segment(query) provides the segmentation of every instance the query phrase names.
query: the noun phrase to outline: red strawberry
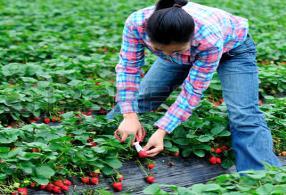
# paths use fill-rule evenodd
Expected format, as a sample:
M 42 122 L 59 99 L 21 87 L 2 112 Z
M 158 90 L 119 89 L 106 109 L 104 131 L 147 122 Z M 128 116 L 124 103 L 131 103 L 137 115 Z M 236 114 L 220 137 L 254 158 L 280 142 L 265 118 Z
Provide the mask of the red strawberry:
M 11 195 L 18 195 L 18 192 L 12 192 Z
M 216 163 L 219 164 L 221 164 L 221 160 L 218 156 L 216 159 Z
M 216 157 L 215 156 L 211 156 L 213 157 L 209 158 L 209 162 L 212 164 L 216 164 Z
M 90 178 L 90 183 L 94 185 L 97 185 L 99 183 L 99 179 L 97 177 L 94 177 Z
M 89 182 L 89 177 L 82 177 L 81 180 L 84 184 L 88 184 Z
M 97 143 L 92 141 L 93 142 L 90 142 L 91 147 L 93 147 L 97 146 Z
M 122 187 L 123 189 L 122 184 L 121 182 L 115 182 L 112 184 L 114 191 L 119 191 L 117 192 L 122 191 Z
M 120 174 L 118 175 L 117 176 L 118 181 L 122 182 L 124 178 L 124 176 Z
M 52 192 L 54 185 L 50 183 L 46 186 L 46 190 L 50 192 Z
M 45 118 L 44 121 L 45 124 L 49 124 L 50 123 L 50 119 L 49 118 Z
M 36 187 L 36 183 L 34 182 L 33 181 L 30 185 L 31 188 L 35 188 Z
M 60 187 L 62 188 L 61 189 L 64 191 L 69 191 L 69 186 L 64 185 Z
M 42 190 L 46 189 L 47 185 L 40 185 L 40 189 Z
M 67 180 L 69 179 L 64 179 L 66 180 L 63 180 L 64 185 L 70 186 L 71 185 L 72 185 L 71 181 Z
M 60 187 L 64 186 L 64 184 L 62 180 L 56 180 L 58 181 L 54 181 L 53 184 L 56 186 Z
M 152 169 L 156 166 L 155 165 L 154 163 L 150 163 L 149 165 L 148 163 L 148 169 Z
M 87 116 L 91 116 L 92 115 L 92 111 L 90 111 L 86 112 L 86 114 Z
M 180 156 L 180 152 L 178 151 L 174 153 L 173 152 L 173 156 L 178 157 Z
M 61 193 L 61 188 L 57 186 L 54 186 L 52 190 L 54 193 Z
M 28 192 L 27 188 L 18 188 L 18 190 L 17 190 L 20 195 L 27 195 L 28 193 Z
M 223 151 L 219 148 L 217 148 L 215 151 L 216 154 L 219 154 Z
M 155 177 L 153 176 L 148 176 L 145 178 L 147 183 L 151 184 L 155 182 Z
M 139 158 L 144 158 L 148 157 L 148 156 L 145 150 L 141 150 L 140 152 L 139 150 L 138 156 L 139 154 Z

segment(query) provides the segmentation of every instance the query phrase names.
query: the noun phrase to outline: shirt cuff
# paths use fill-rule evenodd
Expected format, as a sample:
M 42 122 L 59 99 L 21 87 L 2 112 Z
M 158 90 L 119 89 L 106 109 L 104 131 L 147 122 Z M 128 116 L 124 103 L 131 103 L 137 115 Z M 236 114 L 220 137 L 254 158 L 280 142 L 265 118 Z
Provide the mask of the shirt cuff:
M 136 101 L 132 101 L 134 102 L 118 102 L 118 104 L 120 108 L 121 114 L 130 113 L 135 113 L 133 112 L 137 113 L 138 111 L 138 102 Z
M 170 134 L 175 128 L 183 122 L 187 120 L 191 115 L 192 114 L 188 112 L 174 104 L 174 105 L 171 106 L 163 117 L 154 124 L 154 125 Z

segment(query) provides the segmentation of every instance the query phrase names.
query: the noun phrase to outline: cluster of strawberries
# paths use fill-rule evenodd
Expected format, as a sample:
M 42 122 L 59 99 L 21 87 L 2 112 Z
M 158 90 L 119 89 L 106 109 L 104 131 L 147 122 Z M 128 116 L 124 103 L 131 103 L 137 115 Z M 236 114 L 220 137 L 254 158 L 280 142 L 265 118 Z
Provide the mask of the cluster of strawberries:
M 210 164 L 221 164 L 222 162 L 221 157 L 218 156 L 223 153 L 225 151 L 229 150 L 229 148 L 227 146 L 223 145 L 223 146 L 215 148 L 211 148 L 211 152 L 212 154 L 209 159 Z

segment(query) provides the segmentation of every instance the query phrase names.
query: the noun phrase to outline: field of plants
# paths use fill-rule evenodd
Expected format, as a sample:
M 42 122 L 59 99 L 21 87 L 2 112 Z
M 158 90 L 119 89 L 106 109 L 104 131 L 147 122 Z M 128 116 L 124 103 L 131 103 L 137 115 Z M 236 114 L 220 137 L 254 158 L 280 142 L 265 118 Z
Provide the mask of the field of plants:
M 1 0 L 0 6 L 0 194 L 28 194 L 27 189 L 42 190 L 54 193 L 62 193 L 70 190 L 75 180 L 87 185 L 98 185 L 103 177 L 112 179 L 109 192 L 101 188 L 87 193 L 94 194 L 111 194 L 115 191 L 124 191 L 124 176 L 119 171 L 123 162 L 130 160 L 138 162 L 138 166 L 146 172 L 146 183 L 153 183 L 156 177 L 152 171 L 155 165 L 152 159 L 140 159 L 130 143 L 131 139 L 122 144 L 114 138 L 113 134 L 122 118 L 119 116 L 112 120 L 105 120 L 105 114 L 114 106 L 115 86 L 115 66 L 118 61 L 122 32 L 125 19 L 135 10 L 155 4 L 154 0 L 137 1 L 133 0 L 49 0 Z M 260 107 L 264 112 L 273 137 L 275 153 L 280 156 L 286 156 L 286 27 L 285 0 L 246 1 L 242 0 L 233 1 L 225 0 L 195 0 L 195 2 L 219 8 L 250 19 L 250 32 L 256 42 L 258 53 L 257 59 L 260 72 Z M 165 151 L 160 155 L 171 155 L 180 158 L 201 158 L 226 169 L 234 165 L 234 157 L 232 153 L 226 108 L 221 95 L 220 83 L 216 74 L 211 85 L 206 92 L 202 101 L 189 120 L 180 126 L 164 140 Z M 222 175 L 206 184 L 197 184 L 189 188 L 172 185 L 151 185 L 143 192 L 147 194 L 168 194 L 171 190 L 176 194 L 284 194 L 286 187 L 286 170 L 269 166 L 267 171 L 249 172 L 247 179 L 236 174 Z M 179 91 L 175 91 L 157 111 L 140 115 L 140 119 L 147 133 L 145 143 L 155 130 L 153 123 L 157 121 L 176 98 Z M 143 71 L 147 71 L 154 61 L 156 57 L 148 52 Z

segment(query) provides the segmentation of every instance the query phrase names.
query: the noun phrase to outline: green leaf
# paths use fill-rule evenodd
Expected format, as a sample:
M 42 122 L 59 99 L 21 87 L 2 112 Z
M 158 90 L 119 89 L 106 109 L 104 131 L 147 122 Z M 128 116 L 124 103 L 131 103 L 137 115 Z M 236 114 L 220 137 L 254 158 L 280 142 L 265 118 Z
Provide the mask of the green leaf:
M 55 172 L 51 167 L 47 166 L 42 166 L 35 168 L 35 171 L 38 178 L 48 179 L 52 177 L 55 173 Z
M 205 152 L 202 150 L 196 150 L 192 151 L 195 152 L 193 153 L 199 157 L 204 157 L 205 156 Z
M 274 186 L 272 184 L 268 183 L 266 184 L 265 184 L 259 187 L 256 191 L 258 194 L 259 195 L 267 195 L 271 194 L 272 190 L 273 192 Z
M 37 183 L 41 185 L 45 185 L 49 183 L 49 179 L 45 178 L 37 177 L 32 177 L 33 180 Z
M 143 193 L 146 194 L 152 194 L 152 195 L 156 194 L 160 194 L 164 195 L 162 194 L 168 194 L 162 190 L 161 189 L 159 185 L 157 184 L 153 184 L 144 189 Z
M 215 139 L 214 138 L 214 137 L 208 134 L 206 135 L 202 135 L 197 138 L 198 141 L 203 142 L 208 142 Z
M 121 167 L 122 165 L 122 164 L 118 159 L 114 158 L 108 158 L 110 159 L 105 159 L 105 163 L 111 167 L 115 169 L 117 169 Z

